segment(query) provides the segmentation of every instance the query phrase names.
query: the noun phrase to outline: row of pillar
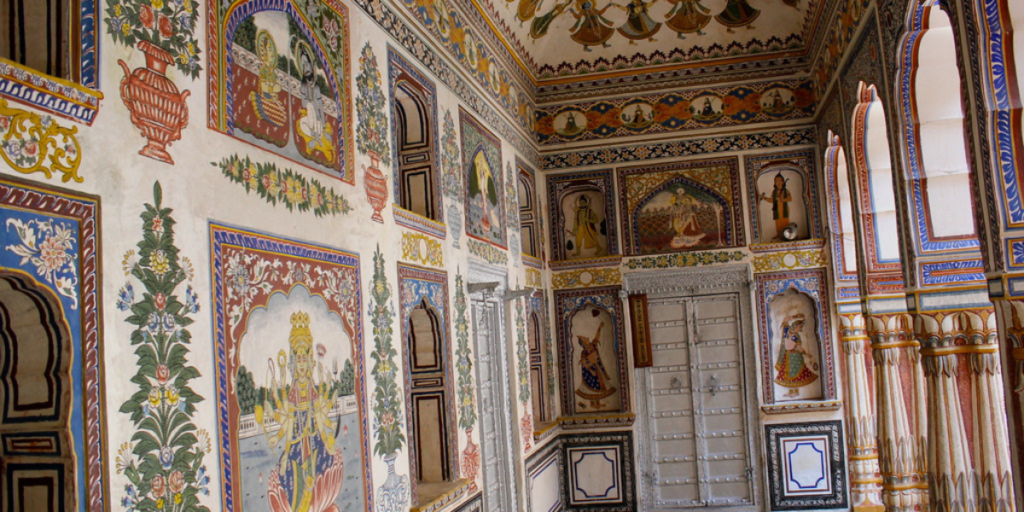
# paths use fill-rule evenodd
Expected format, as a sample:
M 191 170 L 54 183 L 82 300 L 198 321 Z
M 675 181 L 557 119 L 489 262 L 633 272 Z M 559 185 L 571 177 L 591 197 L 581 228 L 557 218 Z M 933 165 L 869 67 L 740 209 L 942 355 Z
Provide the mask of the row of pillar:
M 991 307 L 950 313 L 839 314 L 844 362 L 853 509 L 859 511 L 1015 511 L 1010 452 L 996 313 Z

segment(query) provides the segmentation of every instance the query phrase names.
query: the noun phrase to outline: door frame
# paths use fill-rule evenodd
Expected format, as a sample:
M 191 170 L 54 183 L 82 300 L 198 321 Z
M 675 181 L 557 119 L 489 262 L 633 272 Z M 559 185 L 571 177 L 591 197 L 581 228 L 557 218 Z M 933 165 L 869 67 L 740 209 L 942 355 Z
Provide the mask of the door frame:
M 750 267 L 746 265 L 724 265 L 710 268 L 647 271 L 628 273 L 623 276 L 624 290 L 629 294 L 647 294 L 649 298 L 695 297 L 735 293 L 738 297 L 738 316 L 743 374 L 745 381 L 748 435 L 748 450 L 750 455 L 752 495 L 755 501 L 749 508 L 756 511 L 768 503 L 767 486 L 762 484 L 764 477 L 764 459 L 760 415 L 756 394 L 749 392 L 751 387 L 759 386 L 757 364 L 758 348 L 755 341 L 752 301 L 753 293 Z M 653 433 L 650 429 L 648 403 L 650 368 L 638 368 L 633 371 L 636 392 L 638 481 L 641 511 L 654 510 L 653 475 L 649 469 L 653 467 L 652 448 Z M 725 510 L 743 511 L 743 506 L 728 506 Z M 703 510 L 713 510 L 719 507 L 705 507 Z M 702 510 L 700 506 L 693 510 Z
M 510 376 L 507 317 L 505 295 L 508 290 L 508 273 L 506 269 L 475 261 L 471 257 L 469 261 L 467 282 L 469 294 L 475 368 L 474 377 L 476 382 L 477 406 L 481 406 L 479 370 L 480 361 L 478 357 L 476 328 L 477 322 L 477 306 L 482 303 L 496 312 L 491 338 L 491 374 L 495 376 Z M 501 425 L 495 425 L 499 429 L 497 441 L 504 445 L 499 466 L 507 480 L 508 488 L 503 489 L 501 510 L 515 510 L 520 499 L 519 493 L 520 487 L 516 464 L 518 439 L 514 416 L 515 412 L 511 399 L 511 385 L 509 378 L 497 379 L 499 399 L 504 403 L 504 407 L 496 407 Z M 484 433 L 481 427 L 479 437 L 482 454 L 481 460 L 482 466 L 486 453 Z M 484 498 L 486 507 L 486 482 L 483 482 Z M 481 466 L 481 479 L 485 475 Z

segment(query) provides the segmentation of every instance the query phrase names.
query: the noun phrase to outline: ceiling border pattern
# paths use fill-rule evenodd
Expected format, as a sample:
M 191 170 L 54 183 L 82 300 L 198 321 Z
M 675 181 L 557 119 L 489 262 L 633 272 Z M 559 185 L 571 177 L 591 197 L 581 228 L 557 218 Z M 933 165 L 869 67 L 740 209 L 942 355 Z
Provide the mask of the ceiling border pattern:
M 691 139 L 654 142 L 588 149 L 581 149 L 542 155 L 541 168 L 546 171 L 596 165 L 602 165 L 660 159 L 684 157 L 762 149 L 816 144 L 816 132 L 813 126 L 756 133 L 749 133 L 730 135 L 718 135 Z

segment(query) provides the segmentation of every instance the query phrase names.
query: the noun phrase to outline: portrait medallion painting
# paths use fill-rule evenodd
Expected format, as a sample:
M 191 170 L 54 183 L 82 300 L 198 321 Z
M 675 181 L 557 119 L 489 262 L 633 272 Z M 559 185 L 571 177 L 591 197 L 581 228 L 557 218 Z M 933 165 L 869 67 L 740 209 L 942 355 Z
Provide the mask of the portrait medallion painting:
M 335 512 L 370 509 L 369 452 L 364 411 L 358 260 L 356 254 L 279 239 L 213 224 L 211 230 L 214 275 L 215 341 L 219 442 L 225 510 Z
M 753 239 L 751 243 L 758 244 L 789 242 L 821 237 L 817 207 L 812 152 L 808 150 L 752 156 L 746 159 Z
M 555 261 L 612 256 L 618 254 L 614 215 L 612 172 L 608 170 L 548 175 L 547 182 L 551 216 L 552 250 Z
M 740 210 L 740 199 L 736 159 L 713 160 L 619 169 L 619 182 L 624 191 L 620 198 L 623 214 L 623 230 L 625 234 L 625 255 L 639 255 L 713 249 L 743 246 L 744 238 Z
M 237 2 L 226 9 L 215 7 L 223 18 L 211 17 L 223 48 L 210 50 L 212 64 L 210 123 L 213 128 L 303 165 L 353 183 L 351 121 L 351 99 L 347 83 L 349 64 L 347 10 L 334 0 L 313 0 L 293 3 L 289 0 Z
M 504 182 L 502 178 L 501 144 L 499 139 L 480 124 L 476 119 L 460 108 L 461 137 L 465 170 L 467 217 L 465 230 L 469 236 L 491 243 L 502 248 L 507 247 L 504 198 Z
M 764 384 L 764 404 L 798 401 L 832 400 L 836 398 L 834 370 L 831 364 L 833 353 L 828 316 L 822 312 L 827 310 L 827 294 L 822 293 L 825 280 L 825 269 L 814 270 L 757 275 L 758 317 L 760 323 L 762 378 Z
M 579 414 L 628 411 L 628 392 L 621 377 L 626 374 L 621 304 L 617 294 L 619 287 L 568 292 L 559 292 L 556 297 L 559 304 L 561 322 L 557 325 L 561 344 L 561 363 L 563 398 L 563 413 L 571 416 Z

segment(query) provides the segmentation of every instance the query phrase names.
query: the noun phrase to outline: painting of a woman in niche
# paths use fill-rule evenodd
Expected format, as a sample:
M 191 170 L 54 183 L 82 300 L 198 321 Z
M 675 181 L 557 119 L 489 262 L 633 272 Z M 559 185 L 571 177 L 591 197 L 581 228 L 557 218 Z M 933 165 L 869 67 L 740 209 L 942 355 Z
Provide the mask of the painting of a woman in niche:
M 776 383 L 790 389 L 785 396 L 790 397 L 798 397 L 800 388 L 812 383 L 818 379 L 818 374 L 810 368 L 818 369 L 818 367 L 809 351 L 804 347 L 803 338 L 804 318 L 802 314 L 798 313 L 783 320 L 781 326 L 782 338 L 775 364 L 777 373 L 774 379 Z
M 772 299 L 769 308 L 772 336 L 773 374 L 770 380 L 775 387 L 775 401 L 783 401 L 817 399 L 822 397 L 820 374 L 820 343 L 817 331 L 817 321 L 815 300 L 793 287 Z
M 803 175 L 792 169 L 779 170 L 771 169 L 758 174 L 756 185 L 758 192 L 758 215 L 760 227 L 759 239 L 761 243 L 802 240 L 809 237 L 806 207 L 803 195 L 804 183 Z M 785 229 L 793 227 L 793 238 L 788 240 L 784 237 Z
M 561 201 L 565 235 L 565 254 L 567 259 L 605 256 L 607 252 L 607 228 L 604 213 L 605 204 L 603 196 L 599 191 L 593 190 L 572 192 L 563 196 Z
M 617 410 L 620 406 L 620 399 L 618 395 L 618 378 L 614 355 L 614 343 L 612 331 L 606 328 L 612 320 L 608 312 L 602 309 L 588 306 L 575 314 L 572 320 L 571 336 L 574 349 L 580 351 L 576 361 L 578 373 L 574 381 L 577 400 L 576 407 L 579 412 L 591 412 Z
M 498 216 L 498 203 L 497 190 L 494 177 L 489 164 L 483 152 L 481 151 L 476 153 L 472 161 L 472 168 L 470 172 L 469 189 L 470 199 L 478 206 L 481 213 L 479 225 L 489 236 L 494 229 L 499 229 L 500 223 Z
M 242 510 L 268 510 L 274 512 L 340 512 L 344 510 L 366 510 L 363 486 L 360 416 L 357 397 L 358 385 L 352 360 L 352 344 L 344 321 L 327 307 L 326 301 L 297 285 L 290 294 L 274 293 L 267 306 L 250 312 L 240 346 L 239 367 L 232 387 L 238 408 L 237 429 L 232 435 L 238 451 Z

